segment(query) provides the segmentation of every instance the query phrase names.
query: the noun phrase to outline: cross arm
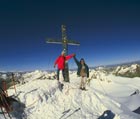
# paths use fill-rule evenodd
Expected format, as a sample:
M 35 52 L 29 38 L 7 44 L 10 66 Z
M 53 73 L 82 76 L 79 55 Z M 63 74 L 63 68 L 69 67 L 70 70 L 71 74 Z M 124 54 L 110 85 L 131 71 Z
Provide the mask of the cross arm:
M 80 43 L 78 42 L 73 40 L 69 40 L 67 41 L 68 45 L 78 45 L 79 47 Z
M 59 44 L 63 44 L 64 42 L 64 40 L 51 39 L 47 39 L 46 42 L 47 43 Z M 79 42 L 72 40 L 66 40 L 66 44 L 71 45 L 75 45 L 79 46 L 81 44 Z
M 62 44 L 62 41 L 61 40 L 53 39 L 48 39 L 47 38 L 46 43 L 51 43 L 58 44 Z

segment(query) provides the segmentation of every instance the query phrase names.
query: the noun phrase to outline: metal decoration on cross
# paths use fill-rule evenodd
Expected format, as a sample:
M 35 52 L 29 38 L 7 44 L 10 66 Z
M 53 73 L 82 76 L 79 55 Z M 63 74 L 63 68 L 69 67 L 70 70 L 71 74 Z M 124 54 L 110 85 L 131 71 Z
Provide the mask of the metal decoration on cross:
M 62 44 L 63 48 L 63 51 L 64 49 L 66 56 L 68 53 L 68 45 L 75 45 L 79 46 L 81 44 L 79 42 L 72 40 L 68 40 L 67 37 L 66 30 L 66 26 L 64 25 L 61 26 L 62 34 L 62 40 L 49 39 L 46 41 L 47 43 Z M 67 82 L 69 82 L 69 71 L 68 62 L 65 62 L 65 70 L 64 68 L 65 74 L 64 81 Z

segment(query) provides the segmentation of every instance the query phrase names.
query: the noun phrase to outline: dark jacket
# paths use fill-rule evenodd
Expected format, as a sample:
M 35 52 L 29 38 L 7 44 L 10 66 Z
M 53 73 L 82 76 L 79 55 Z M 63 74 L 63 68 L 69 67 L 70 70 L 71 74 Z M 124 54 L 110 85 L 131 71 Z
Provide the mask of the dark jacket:
M 82 63 L 81 65 L 80 60 L 79 62 L 75 56 L 74 55 L 74 59 L 78 67 L 77 74 L 79 76 L 80 76 L 80 72 L 82 68 Z M 87 75 L 88 78 L 89 76 L 89 69 L 88 65 L 84 63 L 85 67 L 85 72 Z

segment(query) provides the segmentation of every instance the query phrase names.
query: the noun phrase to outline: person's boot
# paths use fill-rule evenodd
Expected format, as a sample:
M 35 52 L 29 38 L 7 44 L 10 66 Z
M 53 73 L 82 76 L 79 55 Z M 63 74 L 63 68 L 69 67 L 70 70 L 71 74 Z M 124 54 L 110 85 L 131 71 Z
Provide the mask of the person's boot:
M 85 86 L 84 88 L 83 86 L 82 90 L 86 90 Z

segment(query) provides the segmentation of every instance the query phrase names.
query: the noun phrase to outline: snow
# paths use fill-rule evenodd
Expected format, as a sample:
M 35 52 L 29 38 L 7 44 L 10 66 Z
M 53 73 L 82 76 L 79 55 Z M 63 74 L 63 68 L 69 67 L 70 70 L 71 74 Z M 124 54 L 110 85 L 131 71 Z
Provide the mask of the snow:
M 33 72 L 27 73 L 23 75 L 25 82 L 24 84 L 17 84 L 16 87 L 18 97 L 23 104 L 25 104 L 26 108 L 24 108 L 24 113 L 21 111 L 17 111 L 16 114 L 11 111 L 12 119 L 50 119 L 96 119 L 102 115 L 106 110 L 111 110 L 115 115 L 114 119 L 140 119 L 140 115 L 133 112 L 131 112 L 140 107 L 140 94 L 130 95 L 135 92 L 136 89 L 140 90 L 140 78 L 127 78 L 123 77 L 115 76 L 111 74 L 107 75 L 106 72 L 100 71 L 91 70 L 90 75 L 91 81 L 90 79 L 90 84 L 87 85 L 87 91 L 83 91 L 79 89 L 80 81 L 80 77 L 77 77 L 76 71 L 70 72 L 70 83 L 64 82 L 61 74 L 61 81 L 64 85 L 62 92 L 58 89 L 58 82 L 54 79 L 55 72 L 49 73 L 49 72 L 37 70 Z M 8 91 L 8 95 L 15 95 L 15 91 L 12 87 Z M 4 115 L 0 115 L 0 119 L 4 119 Z

